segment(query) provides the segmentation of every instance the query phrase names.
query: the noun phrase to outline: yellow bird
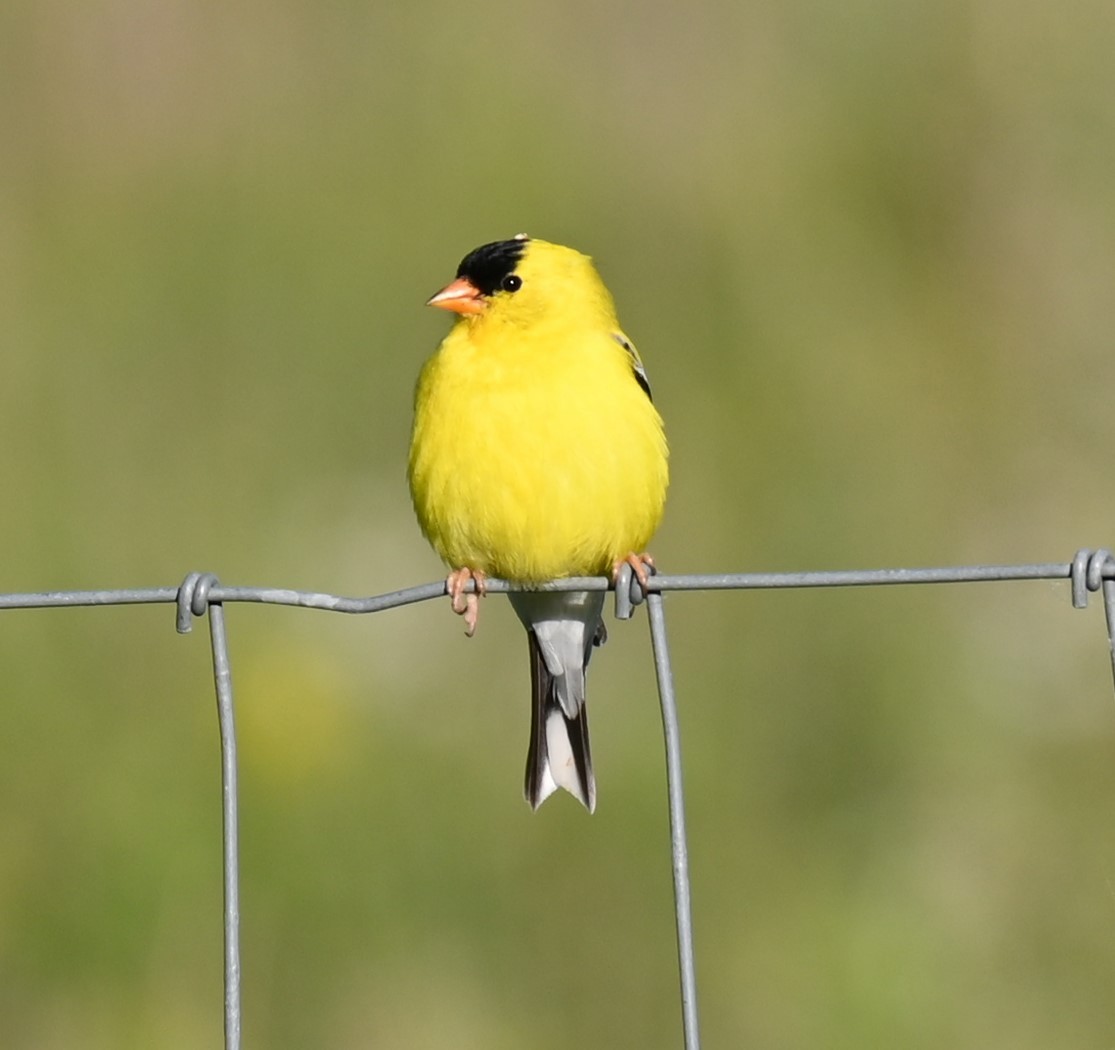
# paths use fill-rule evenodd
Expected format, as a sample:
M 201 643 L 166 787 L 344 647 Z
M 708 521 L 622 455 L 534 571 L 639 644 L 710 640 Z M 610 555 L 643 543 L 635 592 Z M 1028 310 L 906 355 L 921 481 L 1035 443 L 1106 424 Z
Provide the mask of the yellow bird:
M 482 246 L 466 255 L 451 282 L 427 303 L 459 315 L 453 328 L 423 368 L 417 384 L 408 476 L 415 510 L 425 536 L 451 569 L 447 583 L 454 611 L 465 615 L 468 635 L 475 630 L 479 598 L 489 575 L 529 586 L 559 577 L 613 575 L 627 561 L 645 587 L 650 557 L 643 553 L 662 516 L 668 480 L 667 447 L 661 418 L 652 403 L 646 372 L 633 344 L 619 328 L 612 298 L 587 255 L 524 235 Z M 585 673 L 593 645 L 604 642 L 603 592 L 525 592 L 509 597 L 529 636 L 533 710 L 524 794 L 534 810 L 560 786 L 593 811 L 596 796 L 585 706 Z

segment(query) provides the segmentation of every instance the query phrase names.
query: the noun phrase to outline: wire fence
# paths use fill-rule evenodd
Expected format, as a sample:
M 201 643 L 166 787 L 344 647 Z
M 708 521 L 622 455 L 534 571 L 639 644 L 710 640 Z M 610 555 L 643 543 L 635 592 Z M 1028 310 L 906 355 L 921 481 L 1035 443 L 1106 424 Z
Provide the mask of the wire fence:
M 740 590 L 1054 580 L 1068 580 L 1074 607 L 1086 608 L 1089 594 L 1102 591 L 1112 671 L 1115 677 L 1115 557 L 1108 549 L 1080 549 L 1070 562 L 852 571 L 653 576 L 646 594 L 625 565 L 615 585 L 603 578 L 568 578 L 534 588 L 553 591 L 615 591 L 615 616 L 628 620 L 638 605 L 646 602 L 663 721 L 682 1018 L 685 1050 L 699 1050 L 699 1033 L 679 720 L 661 595 L 670 591 Z M 178 633 L 190 633 L 195 617 L 208 615 L 222 757 L 224 919 L 224 1025 L 226 1050 L 241 1050 L 241 1032 L 237 753 L 231 667 L 223 609 L 226 603 L 251 602 L 356 614 L 374 613 L 446 595 L 446 584 L 441 581 L 370 597 L 352 597 L 275 588 L 223 586 L 214 574 L 193 572 L 179 586 L 141 589 L 0 594 L 0 610 L 175 603 Z M 506 581 L 490 578 L 486 589 L 491 593 L 506 593 L 520 589 Z

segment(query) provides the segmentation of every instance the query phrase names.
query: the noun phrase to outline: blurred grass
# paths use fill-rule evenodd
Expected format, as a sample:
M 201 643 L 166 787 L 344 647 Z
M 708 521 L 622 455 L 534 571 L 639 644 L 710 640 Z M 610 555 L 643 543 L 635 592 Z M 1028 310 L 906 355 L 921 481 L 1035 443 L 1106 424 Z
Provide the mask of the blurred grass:
M 1114 442 L 1111 287 L 1115 286 L 1115 102 L 1109 68 L 1115 25 L 1107 4 L 782 5 L 364 5 L 54 2 L 0 11 L 0 458 L 2 590 L 170 584 L 199 567 L 227 580 L 370 593 L 433 578 L 441 571 L 413 526 L 403 478 L 412 380 L 445 324 L 420 307 L 473 245 L 524 229 L 594 253 L 648 364 L 672 440 L 674 485 L 656 553 L 674 571 L 1066 560 L 1077 545 L 1112 543 L 1104 470 Z M 1111 691 L 1098 611 L 1072 612 L 1064 586 L 1013 585 L 869 592 L 675 596 L 668 603 L 688 763 L 699 976 L 708 1045 L 1044 1048 L 1109 1042 L 1115 845 L 1106 816 L 1115 792 Z M 494 602 L 471 644 L 439 605 L 356 621 L 286 610 L 228 610 L 243 748 L 245 1041 L 269 1047 L 679 1045 L 660 741 L 642 628 L 618 629 L 594 668 L 592 707 L 602 806 L 592 821 L 561 799 L 532 818 L 517 795 L 526 730 L 524 646 L 512 616 Z M 0 734 L 0 1045 L 33 1049 L 220 1045 L 218 757 L 204 639 L 174 636 L 170 609 L 8 613 L 0 631 L 6 733 Z

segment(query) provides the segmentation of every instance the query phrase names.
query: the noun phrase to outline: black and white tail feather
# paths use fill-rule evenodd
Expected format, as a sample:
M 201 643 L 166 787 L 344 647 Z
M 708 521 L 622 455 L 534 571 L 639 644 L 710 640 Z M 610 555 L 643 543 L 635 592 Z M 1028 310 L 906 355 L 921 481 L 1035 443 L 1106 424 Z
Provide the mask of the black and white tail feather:
M 585 700 L 585 674 L 593 646 L 604 642 L 605 632 L 602 617 L 604 592 L 522 592 L 509 594 L 512 605 L 527 630 L 530 653 L 532 703 L 531 726 L 524 791 L 527 800 L 535 810 L 559 787 L 575 796 L 592 813 L 596 800 Z

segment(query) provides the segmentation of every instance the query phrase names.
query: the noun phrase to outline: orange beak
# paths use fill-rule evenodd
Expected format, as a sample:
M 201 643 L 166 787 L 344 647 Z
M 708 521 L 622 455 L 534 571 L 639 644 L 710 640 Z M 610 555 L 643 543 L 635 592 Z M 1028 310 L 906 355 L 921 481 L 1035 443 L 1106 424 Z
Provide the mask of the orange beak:
M 487 303 L 479 290 L 463 276 L 456 279 L 428 300 L 426 305 L 448 310 L 463 315 L 478 315 L 486 309 Z

